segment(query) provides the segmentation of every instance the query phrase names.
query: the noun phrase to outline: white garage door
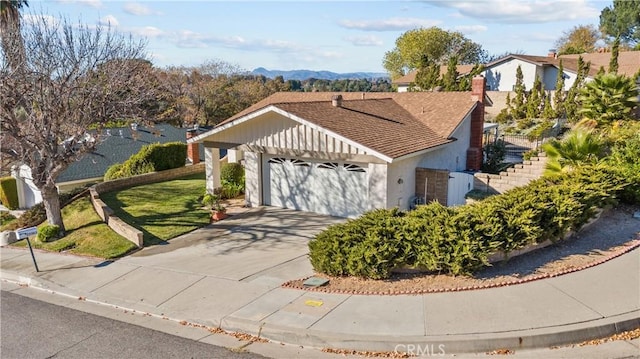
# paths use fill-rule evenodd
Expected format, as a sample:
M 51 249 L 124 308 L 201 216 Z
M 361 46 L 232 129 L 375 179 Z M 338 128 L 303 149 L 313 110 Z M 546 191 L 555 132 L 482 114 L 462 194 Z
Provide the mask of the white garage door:
M 368 178 L 366 170 L 362 164 L 330 161 L 324 162 L 313 162 L 301 159 L 270 156 L 265 156 L 264 171 L 264 188 L 265 204 L 269 205 L 342 217 L 356 217 L 368 209 Z

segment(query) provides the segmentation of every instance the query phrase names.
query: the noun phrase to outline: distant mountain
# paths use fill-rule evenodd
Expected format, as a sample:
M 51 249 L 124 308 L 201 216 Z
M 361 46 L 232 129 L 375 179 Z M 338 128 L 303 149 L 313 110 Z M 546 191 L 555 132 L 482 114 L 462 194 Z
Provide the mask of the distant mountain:
M 258 75 L 262 75 L 268 78 L 274 78 L 281 75 L 286 80 L 306 80 L 312 78 L 330 80 L 353 79 L 386 78 L 389 76 L 385 73 L 364 72 L 344 73 L 338 73 L 327 71 L 297 70 L 268 70 L 262 67 L 252 70 L 250 74 Z

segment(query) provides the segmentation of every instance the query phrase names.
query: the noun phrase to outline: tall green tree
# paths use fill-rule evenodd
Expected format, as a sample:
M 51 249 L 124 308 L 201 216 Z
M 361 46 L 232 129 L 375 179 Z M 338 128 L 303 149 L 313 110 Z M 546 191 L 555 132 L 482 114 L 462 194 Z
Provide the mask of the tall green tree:
M 596 121 L 599 126 L 609 126 L 615 122 L 632 118 L 634 109 L 638 106 L 638 89 L 634 80 L 623 75 L 610 73 L 601 76 L 597 76 L 591 81 L 587 83 L 581 91 L 579 99 L 582 106 L 578 113 L 589 119 Z
M 563 62 L 560 60 L 558 68 L 557 76 L 556 81 L 553 101 L 555 116 L 559 118 L 563 117 L 565 115 L 564 104 L 564 100 L 565 94 L 564 87 L 565 83 Z
M 383 65 L 393 80 L 421 67 L 424 55 L 428 59 L 429 64 L 434 63 L 438 65 L 446 64 L 450 57 L 457 56 L 459 64 L 483 63 L 487 55 L 480 45 L 467 38 L 460 32 L 448 31 L 434 27 L 409 30 L 396 39 L 395 48 L 385 53 L 383 60 Z
M 447 67 L 447 71 L 443 77 L 443 85 L 445 91 L 458 91 L 458 78 L 459 74 L 457 71 L 457 66 L 458 62 L 457 60 L 457 56 L 453 56 L 449 58 Z
M 600 18 L 600 29 L 602 33 L 612 39 L 619 37 L 622 43 L 630 47 L 633 47 L 640 42 L 640 0 L 614 0 L 612 5 L 605 8 L 601 11 Z
M 526 87 L 524 83 L 522 70 L 519 65 L 516 70 L 515 96 L 512 101 L 512 112 L 513 118 L 518 119 L 525 118 L 526 114 L 526 102 L 525 104 L 526 96 Z
M 618 69 L 619 45 L 620 47 L 620 38 L 621 37 L 617 36 L 614 41 L 612 46 L 611 55 L 610 59 L 608 72 L 611 73 L 617 73 Z
M 564 107 L 567 119 L 572 122 L 577 122 L 579 118 L 578 110 L 580 105 L 578 96 L 579 96 L 580 89 L 583 85 L 590 68 L 590 62 L 585 63 L 582 57 L 579 55 L 577 62 L 577 71 L 576 78 L 573 83 L 571 87 L 568 91 L 564 103 Z
M 553 108 L 551 104 L 550 96 L 545 96 L 543 109 L 542 112 L 542 118 L 549 120 L 557 117 L 557 113 L 556 112 Z
M 458 85 L 458 91 L 471 91 L 472 79 L 476 76 L 482 73 L 485 69 L 484 65 L 476 63 L 473 67 L 469 73 L 464 76 L 460 77 Z
M 435 87 L 440 85 L 439 81 L 440 77 L 440 69 L 439 65 L 429 61 L 428 57 L 424 54 L 421 58 L 420 65 L 416 74 L 414 86 L 411 86 L 410 91 L 427 91 L 432 89 Z
M 542 95 L 542 85 L 539 76 L 536 76 L 534 83 L 526 102 L 526 117 L 531 119 L 534 118 L 538 118 L 540 114 L 542 105 L 544 100 L 541 95 Z
M 576 54 L 594 52 L 597 41 L 601 38 L 601 36 L 597 28 L 593 25 L 578 25 L 562 33 L 564 34 L 556 41 L 555 45 L 559 55 L 567 54 Z

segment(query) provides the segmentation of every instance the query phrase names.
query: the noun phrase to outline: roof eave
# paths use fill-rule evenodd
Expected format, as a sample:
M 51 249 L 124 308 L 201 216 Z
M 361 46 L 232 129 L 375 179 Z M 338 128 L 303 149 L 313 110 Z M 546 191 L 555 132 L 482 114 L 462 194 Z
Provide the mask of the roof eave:
M 238 118 L 188 140 L 187 143 L 199 143 L 204 142 L 206 138 L 250 120 L 269 112 L 274 112 L 318 131 L 325 133 L 330 136 L 340 140 L 386 162 L 393 162 L 391 157 L 374 150 L 339 134 L 304 119 L 279 108 L 275 105 L 270 105 L 259 110 Z

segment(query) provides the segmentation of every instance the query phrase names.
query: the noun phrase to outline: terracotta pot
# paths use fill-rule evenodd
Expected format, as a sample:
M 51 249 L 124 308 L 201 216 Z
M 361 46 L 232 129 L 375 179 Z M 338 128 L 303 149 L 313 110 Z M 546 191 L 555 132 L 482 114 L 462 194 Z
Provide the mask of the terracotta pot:
M 219 211 L 212 211 L 212 215 L 211 217 L 213 221 L 218 221 L 227 218 L 228 216 L 225 212 Z

